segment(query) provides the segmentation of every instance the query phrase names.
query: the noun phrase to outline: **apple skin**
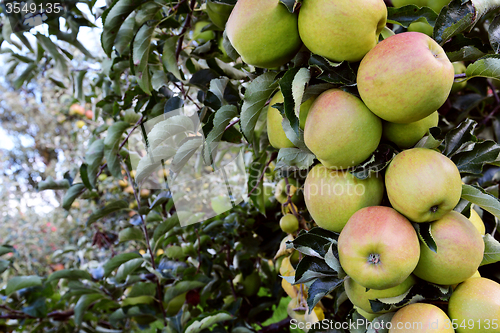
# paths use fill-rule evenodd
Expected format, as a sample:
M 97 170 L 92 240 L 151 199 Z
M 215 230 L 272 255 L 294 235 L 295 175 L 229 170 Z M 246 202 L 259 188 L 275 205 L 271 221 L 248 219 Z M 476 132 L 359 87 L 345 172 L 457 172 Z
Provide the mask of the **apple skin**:
M 444 6 L 448 5 L 451 0 L 428 0 L 428 2 L 427 6 L 434 10 L 435 12 L 439 14 L 441 10 Z
M 337 62 L 346 61 L 358 61 L 377 44 L 379 35 L 386 24 L 387 16 L 387 9 L 383 0 L 316 0 L 312 1 L 304 1 L 300 9 L 298 23 L 300 36 L 306 47 L 312 52 Z
M 348 277 L 344 282 L 345 291 L 350 301 L 358 308 L 370 314 L 377 314 L 377 315 L 393 311 L 396 309 L 385 310 L 378 312 L 373 312 L 369 301 L 384 298 L 389 298 L 399 296 L 405 293 L 415 284 L 416 280 L 413 275 L 409 275 L 409 277 L 400 284 L 394 287 L 382 290 L 371 289 L 367 291 L 366 288 L 355 282 L 352 278 Z
M 406 306 L 397 311 L 391 321 L 391 328 L 389 329 L 389 333 L 453 333 L 455 332 L 448 317 L 445 312 L 435 305 L 423 303 L 415 303 Z
M 460 284 L 451 295 L 448 307 L 448 314 L 451 319 L 455 319 L 459 327 L 456 330 L 457 333 L 496 333 L 500 332 L 500 328 L 492 329 L 493 321 L 496 318 L 497 325 L 500 318 L 500 284 L 492 280 L 485 278 L 479 277 L 469 279 Z M 468 324 L 468 320 L 474 321 L 474 326 L 469 329 Z M 490 324 L 490 329 L 487 329 L 483 326 L 487 325 L 488 319 Z M 464 321 L 466 328 L 459 326 Z
M 280 228 L 285 232 L 291 234 L 296 232 L 299 228 L 299 222 L 296 216 L 292 214 L 286 214 L 279 220 Z
M 427 117 L 415 122 L 404 124 L 387 122 L 383 121 L 383 132 L 382 137 L 396 144 L 401 148 L 409 148 L 414 146 L 427 132 L 429 128 L 437 126 L 439 119 L 439 115 L 437 111 Z
M 433 27 L 427 22 L 412 22 L 408 27 L 407 31 L 414 32 L 418 32 L 423 33 L 431 37 L 432 37 L 433 33 Z
M 466 67 L 464 63 L 465 62 L 460 61 L 458 62 L 453 62 L 452 64 L 454 68 L 454 73 L 457 74 L 462 74 L 466 72 Z M 462 82 L 454 82 L 452 88 L 451 93 L 455 93 L 465 88 L 467 84 L 467 80 Z
M 393 6 L 397 8 L 402 7 L 408 5 L 416 5 L 419 7 L 427 6 L 428 1 L 426 0 L 392 0 L 392 2 Z
M 226 33 L 232 45 L 239 54 L 244 62 L 257 67 L 268 68 L 278 67 L 286 63 L 292 59 L 302 46 L 298 31 L 298 18 L 296 14 L 290 13 L 286 7 L 277 0 L 239 0 L 233 9 L 226 24 Z
M 430 227 L 432 236 L 437 246 L 437 253 L 433 252 L 424 244 L 421 244 L 420 259 L 413 273 L 418 277 L 432 283 L 444 285 L 453 285 L 464 281 L 473 275 L 477 270 L 483 258 L 484 248 L 484 243 L 482 237 L 479 232 L 469 220 L 461 214 L 455 211 L 451 211 L 440 219 L 431 223 Z
M 309 171 L 304 186 L 304 198 L 306 206 L 309 212 L 318 226 L 331 231 L 340 232 L 353 214 L 360 209 L 369 206 L 375 206 L 380 204 L 383 198 L 384 190 L 383 178 L 374 176 L 362 180 L 355 177 L 347 171 L 342 171 L 332 170 L 318 164 Z
M 412 148 L 401 152 L 393 159 L 386 171 L 385 182 L 388 198 L 393 208 L 414 222 L 431 222 L 439 219 L 452 210 L 460 200 L 462 188 L 461 176 L 457 167 L 448 157 L 434 150 L 423 148 Z
M 306 145 L 316 156 L 321 163 L 329 168 L 345 169 L 357 165 L 367 159 L 377 147 L 380 141 L 382 133 L 382 121 L 366 107 L 360 99 L 348 93 L 338 89 L 330 89 L 319 95 L 313 103 L 306 120 L 304 131 L 304 141 Z
M 390 207 L 380 206 L 361 208 L 351 217 L 340 234 L 338 241 L 338 250 L 340 263 L 346 273 L 359 284 L 366 288 L 378 290 L 392 288 L 404 282 L 413 271 L 419 261 L 420 249 L 418 237 L 412 225 L 406 218 Z
M 380 315 L 381 314 L 375 314 L 367 312 L 360 308 L 354 305 L 353 308 L 362 316 L 366 319 L 371 322 L 374 319 Z
M 207 0 L 206 5 L 206 11 L 210 19 L 216 26 L 222 30 L 224 30 L 227 21 L 234 6 L 229 4 L 221 3 L 209 0 Z
M 479 232 L 481 235 L 485 235 L 486 232 L 484 223 L 483 221 L 477 212 L 471 207 L 471 213 L 469 219 Z
M 423 33 L 415 32 L 404 32 L 387 38 L 372 49 L 362 60 L 359 67 L 357 77 L 358 90 L 362 100 L 373 113 L 386 121 L 398 123 L 408 123 L 417 121 L 426 117 L 441 107 L 449 95 L 454 79 L 454 69 L 443 49 L 431 38 Z

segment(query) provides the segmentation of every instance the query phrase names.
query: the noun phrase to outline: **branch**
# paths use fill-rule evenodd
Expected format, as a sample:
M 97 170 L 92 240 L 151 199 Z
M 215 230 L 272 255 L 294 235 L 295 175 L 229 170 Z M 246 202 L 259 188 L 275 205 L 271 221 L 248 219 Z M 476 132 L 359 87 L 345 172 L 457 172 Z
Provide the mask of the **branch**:
M 180 33 L 180 38 L 179 38 L 177 47 L 175 55 L 176 62 L 178 62 L 178 59 L 181 51 L 185 33 L 190 26 L 191 24 L 191 20 L 193 11 L 196 4 L 196 0 L 191 0 L 190 7 L 190 11 L 187 16 L 185 23 Z

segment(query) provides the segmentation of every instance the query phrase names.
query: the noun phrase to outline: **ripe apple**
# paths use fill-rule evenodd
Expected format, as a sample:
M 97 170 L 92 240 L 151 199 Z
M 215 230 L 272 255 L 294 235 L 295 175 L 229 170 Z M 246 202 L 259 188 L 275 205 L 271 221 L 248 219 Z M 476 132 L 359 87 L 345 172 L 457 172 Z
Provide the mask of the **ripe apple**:
M 466 67 L 464 63 L 465 62 L 460 61 L 458 62 L 453 62 L 452 64 L 454 68 L 454 73 L 457 74 L 462 74 L 466 72 Z M 465 88 L 467 84 L 467 81 L 463 80 L 465 81 L 459 82 L 454 82 L 452 88 L 451 93 L 455 93 Z M 459 79 L 462 80 L 464 79 Z
M 402 7 L 408 5 L 416 5 L 419 7 L 427 6 L 427 4 L 428 0 L 392 0 L 392 2 L 393 6 L 397 8 Z
M 406 306 L 397 311 L 393 318 L 392 317 L 389 333 L 453 333 L 455 332 L 449 319 L 445 312 L 435 305 L 423 303 L 415 303 Z
M 340 234 L 338 241 L 338 250 L 340 263 L 346 273 L 361 286 L 371 289 L 386 289 L 394 287 L 404 282 L 417 265 L 420 253 L 420 247 L 418 237 L 412 225 L 406 218 L 390 207 L 380 206 L 361 208 L 351 217 Z
M 93 118 L 93 114 L 92 110 L 86 110 L 85 113 L 86 118 L 90 120 L 94 119 Z
M 409 123 L 425 118 L 444 104 L 450 92 L 454 79 L 454 69 L 441 46 L 428 36 L 422 33 L 414 32 L 406 32 L 391 36 L 378 44 L 364 57 L 359 66 L 357 77 L 358 90 L 363 101 L 370 110 L 384 120 L 397 123 Z
M 346 170 L 330 170 L 319 163 L 309 171 L 304 186 L 304 197 L 306 206 L 309 212 L 318 226 L 331 231 L 338 232 L 342 230 L 349 219 L 355 212 L 364 207 L 379 205 L 383 199 L 384 189 L 383 179 L 374 175 L 366 179 L 362 180 L 355 177 Z
M 484 223 L 483 221 L 477 212 L 471 207 L 470 215 L 469 219 L 479 232 L 481 235 L 485 235 L 486 232 Z
M 383 0 L 316 0 L 312 1 L 304 1 L 300 9 L 298 22 L 300 37 L 310 51 L 334 61 L 358 61 L 378 43 L 379 35 L 386 24 L 387 16 L 387 9 Z
M 392 207 L 414 222 L 428 222 L 438 220 L 453 209 L 460 201 L 462 186 L 461 177 L 457 167 L 448 157 L 434 150 L 423 148 L 413 148 L 401 152 L 393 159 L 386 171 L 385 182 L 388 197 Z
M 382 121 L 368 109 L 359 98 L 339 89 L 330 89 L 319 95 L 311 106 L 306 121 L 304 131 L 304 140 L 307 147 L 313 152 L 323 165 L 329 168 L 345 169 L 357 165 L 369 157 L 378 146 L 382 133 Z
M 280 228 L 285 232 L 291 234 L 295 232 L 299 229 L 299 222 L 296 216 L 292 214 L 286 214 L 279 220 Z
M 210 22 L 206 21 L 197 21 L 194 27 L 192 39 L 197 41 L 198 43 L 202 44 L 207 42 L 215 37 L 215 35 L 214 31 L 210 30 L 201 31 L 204 29 L 202 28 L 204 28 L 210 24 Z
M 416 280 L 413 275 L 409 275 L 407 279 L 400 284 L 394 287 L 382 290 L 369 289 L 368 290 L 349 277 L 344 281 L 344 285 L 346 293 L 350 301 L 358 308 L 370 314 L 375 314 L 371 307 L 370 300 L 375 300 L 383 298 L 392 298 L 404 294 L 415 284 Z M 397 308 L 393 308 L 389 310 L 385 310 L 375 313 L 378 314 L 386 313 L 392 311 L 393 311 Z
M 206 11 L 211 21 L 218 27 L 222 30 L 224 30 L 227 21 L 234 6 L 235 5 L 230 5 L 225 3 L 209 0 L 206 3 Z
M 468 332 L 479 333 L 496 333 L 500 332 L 499 324 L 500 316 L 500 284 L 487 278 L 478 277 L 469 279 L 460 284 L 454 291 L 450 298 L 448 308 L 448 313 L 450 318 L 458 323 L 457 333 L 464 333 Z M 495 321 L 497 325 L 495 329 Z M 485 327 L 489 323 L 489 327 Z
M 85 111 L 84 107 L 78 104 L 72 104 L 69 109 L 69 115 L 77 115 L 75 114 L 81 115 L 85 115 Z
M 408 27 L 407 31 L 414 32 L 418 32 L 423 33 L 431 37 L 433 36 L 433 27 L 427 22 L 412 22 Z
M 296 14 L 290 13 L 286 7 L 278 0 L 239 0 L 234 7 L 226 24 L 226 33 L 232 45 L 239 54 L 244 62 L 257 67 L 270 68 L 278 67 L 290 61 L 300 49 L 302 45 L 299 35 L 297 23 L 298 18 Z
M 460 283 L 473 275 L 477 270 L 483 258 L 484 244 L 482 237 L 472 223 L 463 215 L 455 211 L 451 211 L 440 219 L 430 224 L 430 232 L 437 246 L 437 253 L 431 250 L 424 244 L 421 245 L 420 258 L 414 272 L 416 276 L 422 279 L 436 284 L 449 285 Z
M 437 111 L 418 121 L 406 124 L 386 122 L 383 122 L 383 130 L 382 137 L 396 144 L 401 148 L 408 148 L 412 147 L 428 132 L 429 128 L 437 126 L 439 119 L 439 115 Z

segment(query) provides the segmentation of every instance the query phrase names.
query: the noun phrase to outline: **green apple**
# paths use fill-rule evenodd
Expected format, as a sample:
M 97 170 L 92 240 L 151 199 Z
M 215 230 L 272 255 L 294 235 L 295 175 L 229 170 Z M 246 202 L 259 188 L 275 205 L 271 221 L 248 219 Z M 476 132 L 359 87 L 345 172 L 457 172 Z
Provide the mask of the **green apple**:
M 428 2 L 427 6 L 434 10 L 435 12 L 439 14 L 441 10 L 444 6 L 448 5 L 451 0 L 428 0 Z
M 234 7 L 226 24 L 226 33 L 233 47 L 239 54 L 244 62 L 257 67 L 270 68 L 278 67 L 286 63 L 292 59 L 302 46 L 298 31 L 298 16 L 294 13 L 290 13 L 286 7 L 278 0 L 239 0 Z
M 301 104 L 299 114 L 299 127 L 303 130 L 305 126 L 306 120 L 311 107 L 316 97 L 312 97 L 308 99 Z
M 417 235 L 412 225 L 406 218 L 390 207 L 380 206 L 361 208 L 351 217 L 340 234 L 338 241 L 338 251 L 340 263 L 346 273 L 361 286 L 371 289 L 386 289 L 394 287 L 404 282 L 412 272 L 418 263 L 420 252 L 420 247 Z
M 233 281 L 234 284 L 241 285 L 242 289 L 242 294 L 245 296 L 250 297 L 256 295 L 260 287 L 261 280 L 258 271 L 254 271 L 249 275 L 244 278 L 243 277 L 242 273 L 238 274 Z
M 279 111 L 279 110 L 273 107 L 272 106 L 278 103 L 284 103 L 284 98 L 280 90 L 273 97 L 269 103 L 267 110 L 267 131 L 270 144 L 275 148 L 279 149 L 284 148 L 291 148 L 295 147 L 293 143 L 288 139 L 285 133 L 282 125 L 283 117 Z
M 347 171 L 329 169 L 320 164 L 318 164 L 309 171 L 304 186 L 304 199 L 307 208 L 317 225 L 325 229 L 336 232 L 340 232 L 353 214 L 363 207 L 379 205 L 383 199 L 384 189 L 383 179 L 375 175 L 363 180 L 357 178 Z
M 360 99 L 339 89 L 330 89 L 319 95 L 311 106 L 306 121 L 304 131 L 304 141 L 306 145 L 316 156 L 323 165 L 329 168 L 345 169 L 357 165 L 367 159 L 378 146 L 382 133 L 382 121 L 370 111 Z
M 471 207 L 469 219 L 479 232 L 481 235 L 485 235 L 486 232 L 484 223 L 483 221 L 477 212 Z
M 275 190 L 275 197 L 278 202 L 284 204 L 288 199 L 287 193 L 286 189 L 287 185 L 285 178 L 282 178 L 277 184 Z M 299 184 L 297 180 L 292 178 L 288 178 L 288 193 L 292 198 L 292 202 L 297 203 L 301 200 L 301 195 L 299 189 Z
M 202 31 L 203 29 L 204 28 L 210 24 L 210 22 L 206 21 L 197 21 L 195 25 L 193 31 L 193 35 L 192 39 L 197 41 L 198 43 L 202 44 L 207 42 L 215 37 L 215 32 L 211 30 L 208 30 Z
M 449 319 L 445 312 L 435 305 L 423 303 L 415 303 L 406 306 L 397 311 L 395 315 L 392 318 L 389 333 L 453 333 L 455 332 Z
M 461 176 L 457 167 L 448 157 L 434 150 L 423 148 L 413 148 L 401 152 L 394 158 L 387 169 L 385 177 L 385 183 L 388 197 L 392 207 L 414 222 L 428 222 L 438 220 L 453 209 L 460 200 L 462 188 Z
M 381 314 L 375 314 L 367 312 L 360 308 L 356 306 L 353 306 L 354 309 L 362 316 L 369 321 L 374 321 L 372 320 L 376 318 Z
M 481 234 L 467 218 L 461 214 L 455 211 L 451 211 L 438 220 L 430 224 L 430 232 L 437 246 L 437 253 L 429 249 L 428 246 L 422 243 L 420 258 L 414 272 L 417 277 L 435 284 L 448 285 L 456 284 L 461 282 L 472 276 L 477 270 L 483 258 L 484 244 Z
M 396 144 L 401 148 L 408 148 L 412 147 L 428 132 L 429 128 L 437 126 L 439 119 L 439 115 L 437 111 L 418 121 L 406 124 L 386 122 L 383 122 L 383 132 L 382 137 Z
M 465 62 L 460 61 L 458 62 L 453 62 L 452 64 L 454 68 L 454 73 L 457 74 L 462 74 L 466 72 L 466 67 L 464 63 Z M 465 88 L 467 84 L 467 80 L 465 80 L 461 82 L 454 82 L 452 88 L 451 93 L 455 93 Z M 459 79 L 462 80 L 464 79 Z
M 211 21 L 218 27 L 222 30 L 224 30 L 227 21 L 229 17 L 234 6 L 229 4 L 224 3 L 210 0 L 207 0 L 206 5 L 206 11 Z
M 418 32 L 423 33 L 431 37 L 433 36 L 433 27 L 427 22 L 412 22 L 408 27 L 407 31 L 412 32 Z
M 427 6 L 428 0 L 392 0 L 392 2 L 393 6 L 397 8 L 402 7 L 408 5 L 415 5 L 419 7 Z
M 295 232 L 299 229 L 299 222 L 296 216 L 292 214 L 286 214 L 279 220 L 280 228 L 285 232 L 291 234 Z
M 458 323 L 457 333 L 496 333 L 500 332 L 500 284 L 487 278 L 478 277 L 469 279 L 460 284 L 454 291 L 450 298 L 448 308 L 448 312 L 450 319 L 454 320 Z
M 409 275 L 407 279 L 397 286 L 391 288 L 380 290 L 370 289 L 368 290 L 349 277 L 344 281 L 344 285 L 347 296 L 351 302 L 358 308 L 370 314 L 381 314 L 396 310 L 398 307 L 394 307 L 389 310 L 385 310 L 378 312 L 374 312 L 371 307 L 370 300 L 375 300 L 387 298 L 391 298 L 402 295 L 408 292 L 411 287 L 415 284 L 416 280 L 413 275 Z
M 385 26 L 387 18 L 387 9 L 383 0 L 316 0 L 312 1 L 303 1 L 300 9 L 298 23 L 300 37 L 310 51 L 334 61 L 358 61 L 378 43 L 379 35 Z
M 428 36 L 418 32 L 404 32 L 387 38 L 374 47 L 363 59 L 360 64 L 357 75 L 358 90 L 362 100 L 371 111 L 384 120 L 397 123 L 409 123 L 425 118 L 444 104 L 450 92 L 454 79 L 454 70 L 452 65 L 441 46 Z

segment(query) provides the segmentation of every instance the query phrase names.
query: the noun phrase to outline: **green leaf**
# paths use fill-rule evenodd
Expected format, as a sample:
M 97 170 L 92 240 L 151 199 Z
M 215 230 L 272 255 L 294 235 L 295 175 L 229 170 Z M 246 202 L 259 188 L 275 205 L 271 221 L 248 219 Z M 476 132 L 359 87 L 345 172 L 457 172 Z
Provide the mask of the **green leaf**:
M 308 291 L 307 302 L 309 310 L 310 314 L 314 308 L 319 301 L 325 296 L 329 294 L 333 291 L 343 283 L 343 279 L 341 279 L 331 276 L 321 277 L 315 280 L 309 287 Z
M 275 170 L 283 170 L 287 171 L 300 170 L 304 170 L 309 168 L 313 164 L 315 157 L 315 155 L 309 152 L 296 148 L 283 148 L 279 150 Z
M 142 259 L 141 255 L 135 252 L 131 252 L 127 253 L 122 253 L 117 255 L 109 260 L 104 266 L 104 277 L 108 277 L 111 273 L 114 270 L 123 264 L 133 259 L 138 259 L 138 258 Z
M 160 21 L 146 21 L 139 29 L 133 40 L 132 47 L 132 56 L 133 66 L 132 71 L 135 76 L 140 87 L 146 94 L 151 95 L 151 79 L 149 71 L 149 60 L 151 48 L 151 44 L 154 33 L 155 30 Z
M 223 34 L 223 47 L 225 50 L 227 54 L 232 60 L 236 60 L 239 56 L 239 55 L 232 45 L 227 36 L 226 31 L 224 31 Z
M 116 51 L 119 55 L 123 55 L 129 46 L 134 36 L 134 31 L 136 23 L 136 12 L 132 12 L 123 23 L 119 29 L 118 33 L 116 36 L 116 42 L 114 43 L 114 47 Z M 111 48 L 113 45 L 111 43 Z M 104 35 L 104 30 L 103 33 Z
M 93 223 L 103 217 L 112 213 L 120 210 L 129 208 L 129 203 L 125 200 L 117 200 L 119 201 L 114 201 L 108 204 L 103 208 L 92 213 L 89 218 L 87 222 L 87 226 L 91 225 Z
M 280 90 L 284 97 L 283 110 L 282 115 L 288 120 L 291 127 L 295 133 L 297 137 L 300 137 L 299 130 L 299 119 L 295 112 L 295 102 L 293 94 L 293 89 L 292 84 L 296 76 L 299 72 L 301 68 L 296 67 L 289 69 L 279 81 Z M 298 108 L 300 109 L 300 100 Z
M 89 306 L 93 303 L 105 297 L 101 294 L 97 293 L 93 294 L 88 294 L 81 296 L 74 308 L 74 320 L 76 325 L 79 326 L 82 324 L 83 318 L 84 315 Z
M 381 144 L 369 158 L 354 168 L 350 173 L 359 179 L 365 179 L 369 177 L 373 174 L 381 171 L 385 169 L 390 163 L 393 158 L 396 154 L 395 150 L 392 146 L 385 144 Z
M 345 271 L 344 273 L 343 269 L 340 264 L 338 257 L 338 252 L 336 244 L 332 242 L 324 258 L 327 265 L 336 272 L 337 272 L 338 277 L 339 277 L 343 278 L 345 275 Z
M 92 186 L 95 186 L 96 181 L 97 177 L 96 176 L 100 167 L 104 154 L 104 143 L 103 139 L 98 139 L 93 142 L 88 149 L 85 156 L 85 160 L 87 164 L 87 173 L 89 181 Z
M 483 189 L 477 186 L 466 185 L 462 185 L 462 193 L 461 198 L 466 200 L 478 206 L 492 214 L 500 220 L 500 200 L 494 196 L 488 193 Z
M 8 245 L 4 245 L 0 246 L 0 256 L 5 255 L 3 254 L 11 253 L 15 252 L 15 250 L 12 246 Z
M 479 143 L 475 143 L 472 150 L 465 151 L 457 153 L 451 158 L 458 168 L 461 173 L 480 174 L 482 173 L 483 167 L 486 164 L 491 163 L 497 161 L 500 153 L 500 145 L 493 141 L 488 140 Z
M 38 41 L 45 51 L 49 53 L 52 57 L 56 63 L 55 67 L 61 76 L 66 77 L 68 74 L 68 69 L 65 57 L 60 53 L 57 46 L 53 43 L 51 39 L 40 33 L 36 33 L 36 37 Z
M 40 286 L 42 285 L 42 281 L 40 277 L 38 276 L 33 275 L 31 276 L 16 276 L 9 279 L 5 288 L 5 295 L 9 296 L 10 295 L 15 292 L 22 289 L 30 287 Z
M 144 259 L 142 258 L 136 258 L 128 261 L 119 266 L 115 277 L 117 281 L 121 281 L 120 282 L 125 280 L 144 263 Z
M 431 9 L 427 7 L 423 7 L 419 8 L 418 6 L 412 4 L 397 8 L 393 7 L 387 7 L 388 14 L 387 21 L 389 23 L 398 24 L 406 28 L 412 23 L 416 21 L 422 22 L 424 19 L 432 26 L 434 26 L 437 18 L 437 14 Z
M 179 281 L 173 286 L 167 289 L 164 296 L 164 302 L 168 303 L 168 302 L 174 298 L 191 290 L 197 289 L 202 287 L 206 285 L 206 283 L 201 281 Z
M 435 149 L 441 146 L 441 145 L 444 140 L 439 140 L 435 138 L 441 134 L 441 130 L 437 127 L 434 127 L 429 129 L 427 135 L 422 138 L 415 146 L 416 148 L 421 147 L 419 148 Z
M 296 1 L 294 0 L 280 0 L 280 3 L 284 5 L 288 10 L 291 13 L 293 13 L 295 7 Z
M 156 228 L 153 235 L 153 240 L 157 243 L 158 239 L 176 226 L 180 225 L 179 220 L 176 214 L 167 219 L 159 225 Z
M 454 129 L 447 133 L 445 137 L 445 145 L 444 149 L 442 153 L 447 156 L 450 157 L 464 144 L 473 140 L 475 135 L 473 133 L 477 123 L 469 118 L 464 121 L 458 126 Z
M 63 198 L 62 203 L 62 208 L 66 210 L 70 209 L 72 204 L 76 198 L 82 194 L 84 189 L 85 189 L 85 185 L 82 183 L 76 183 L 71 186 Z
M 181 171 L 184 166 L 189 160 L 197 151 L 202 149 L 203 143 L 203 139 L 200 135 L 196 137 L 189 137 L 177 150 L 172 160 L 171 167 L 170 169 L 176 173 L 182 172 Z
M 136 297 L 128 297 L 124 299 L 121 303 L 122 308 L 123 307 L 136 305 L 143 304 L 150 304 L 154 302 L 155 298 L 152 296 L 140 296 Z
M 185 333 L 197 333 L 209 328 L 218 323 L 226 321 L 233 319 L 233 316 L 230 314 L 221 312 L 219 313 L 214 315 L 210 315 L 204 318 L 200 321 L 195 320 L 195 321 L 188 326 L 184 332 Z
M 497 14 L 490 24 L 488 28 L 488 36 L 490 43 L 491 46 L 494 52 L 497 54 L 500 52 L 500 15 Z
M 299 284 L 308 282 L 316 278 L 326 277 L 333 276 L 337 277 L 337 272 L 335 271 L 321 258 L 306 256 L 299 263 L 296 269 L 295 274 L 295 284 Z
M 47 180 L 42 181 L 37 184 L 37 189 L 38 191 L 51 190 L 57 190 L 66 189 L 70 188 L 70 184 L 68 180 L 64 179 L 56 181 L 51 177 L 53 176 L 49 176 L 45 179 Z
M 310 232 L 299 235 L 295 240 L 291 241 L 291 243 L 295 249 L 308 256 L 311 256 L 319 258 L 324 258 L 331 244 L 332 240 Z
M 498 262 L 500 261 L 500 242 L 497 241 L 492 235 L 488 234 L 487 234 L 483 236 L 484 244 L 485 242 L 485 247 L 483 259 L 480 265 L 481 266 Z
M 253 142 L 254 136 L 254 129 L 263 107 L 276 89 L 278 84 L 275 80 L 276 73 L 271 72 L 267 72 L 254 79 L 247 87 L 243 101 L 240 118 L 241 128 L 243 133 L 248 141 L 249 142 Z
M 90 184 L 88 176 L 87 168 L 87 164 L 83 163 L 82 164 L 79 170 L 80 176 L 82 180 L 82 181 L 86 188 L 92 190 L 93 187 L 92 184 Z
M 17 90 L 21 88 L 25 82 L 29 82 L 34 76 L 38 68 L 38 64 L 34 63 L 29 63 L 20 75 L 14 80 L 12 84 L 15 90 L 16 89 Z
M 443 47 L 448 57 L 451 62 L 460 61 L 474 61 L 481 57 L 485 56 L 490 50 L 482 44 L 484 43 L 478 38 L 469 38 L 462 35 L 457 35 L 450 41 L 446 43 Z
M 214 126 L 211 130 L 206 137 L 204 148 L 204 160 L 207 165 L 211 165 L 213 161 L 213 155 L 216 150 L 217 146 L 221 139 L 224 133 L 226 128 L 229 124 L 232 119 L 238 116 L 238 110 L 236 106 L 232 105 L 223 105 L 220 109 L 216 111 L 213 122 Z
M 4 272 L 10 265 L 10 261 L 6 260 L 0 260 L 0 274 Z
M 334 63 L 323 57 L 318 55 L 312 55 L 309 61 L 309 66 L 318 68 L 322 72 L 317 78 L 326 82 L 335 84 L 339 84 L 343 86 L 352 86 L 356 85 L 356 73 L 351 67 L 349 62 Z
M 183 80 L 183 76 L 182 76 L 175 56 L 178 40 L 178 36 L 174 36 L 165 40 L 162 56 L 162 62 L 166 70 L 175 76 L 179 80 Z
M 437 253 L 438 249 L 437 245 L 432 235 L 431 228 L 432 223 L 414 223 L 414 226 L 421 241 L 432 251 L 436 253 Z
M 300 116 L 300 107 L 302 103 L 306 85 L 307 85 L 311 77 L 309 69 L 305 68 L 301 68 L 297 73 L 294 78 L 292 82 L 292 93 L 294 101 L 295 107 L 294 111 L 297 118 L 301 117 Z
M 118 179 L 122 179 L 121 167 L 120 163 L 120 159 L 118 155 L 119 151 L 119 145 L 120 145 L 122 136 L 125 131 L 130 125 L 130 124 L 124 121 L 120 121 L 115 123 L 111 126 L 108 129 L 106 137 L 104 140 L 104 156 L 106 157 L 108 170 L 110 171 L 114 178 Z
M 85 70 L 81 70 L 83 71 L 79 71 L 76 77 L 76 79 L 74 83 L 75 91 L 75 96 L 83 105 L 85 102 L 85 97 L 83 87 L 83 82 L 85 75 L 88 72 Z
M 139 228 L 134 227 L 130 227 L 124 229 L 119 232 L 119 242 L 132 241 L 130 240 L 139 241 L 144 241 L 144 236 L 142 232 Z
M 475 77 L 485 77 L 489 78 L 500 79 L 500 55 L 488 55 L 479 59 L 473 63 L 468 66 L 466 70 L 467 79 Z
M 462 0 L 452 0 L 448 6 L 444 6 L 439 15 L 434 26 L 434 38 L 438 43 L 442 45 L 454 36 L 464 32 L 475 24 L 475 18 L 477 14 L 471 1 L 465 1 L 462 5 Z
M 56 271 L 51 274 L 48 278 L 46 282 L 48 283 L 55 280 L 63 279 L 79 279 L 92 280 L 92 278 L 90 274 L 86 271 L 77 269 L 64 269 L 62 270 Z

